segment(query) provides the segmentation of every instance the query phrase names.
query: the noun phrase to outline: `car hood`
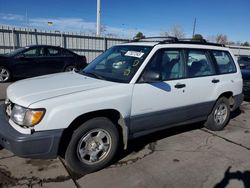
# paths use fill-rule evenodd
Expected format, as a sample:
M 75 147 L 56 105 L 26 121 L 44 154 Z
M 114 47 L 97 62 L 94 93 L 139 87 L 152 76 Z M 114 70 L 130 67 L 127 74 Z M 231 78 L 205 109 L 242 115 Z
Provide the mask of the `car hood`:
M 60 73 L 37 77 L 16 82 L 8 87 L 7 92 L 7 96 L 12 102 L 22 106 L 27 107 L 32 104 L 39 101 L 59 96 L 61 96 L 84 91 L 89 90 L 116 85 L 117 83 L 96 79 L 89 77 L 73 72 L 68 72 L 66 73 Z

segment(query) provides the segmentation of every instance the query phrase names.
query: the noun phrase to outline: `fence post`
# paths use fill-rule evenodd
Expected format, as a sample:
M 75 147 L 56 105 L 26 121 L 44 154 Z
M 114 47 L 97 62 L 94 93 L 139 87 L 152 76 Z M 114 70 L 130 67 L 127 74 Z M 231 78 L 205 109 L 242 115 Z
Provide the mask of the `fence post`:
M 38 44 L 38 40 L 37 33 L 37 29 L 34 29 L 35 35 L 35 40 L 37 46 Z
M 63 34 L 61 30 L 60 33 L 61 34 L 60 41 L 60 46 L 63 47 Z
M 64 34 L 62 34 L 63 38 L 63 47 L 66 48 L 67 48 L 67 46 L 66 35 Z
M 105 36 L 104 38 L 104 50 L 105 52 L 108 48 L 108 40 Z
M 15 28 L 12 28 L 12 38 L 13 50 L 15 50 L 16 42 L 16 41 L 15 38 L 16 40 L 15 33 Z

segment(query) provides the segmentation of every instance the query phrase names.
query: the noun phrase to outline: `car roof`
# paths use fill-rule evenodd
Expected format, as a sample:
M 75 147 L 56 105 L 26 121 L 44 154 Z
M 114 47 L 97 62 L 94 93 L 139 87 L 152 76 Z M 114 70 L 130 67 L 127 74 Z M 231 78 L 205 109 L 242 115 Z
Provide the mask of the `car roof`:
M 37 47 L 51 47 L 62 48 L 60 46 L 46 45 L 30 45 L 26 46 L 26 48 Z

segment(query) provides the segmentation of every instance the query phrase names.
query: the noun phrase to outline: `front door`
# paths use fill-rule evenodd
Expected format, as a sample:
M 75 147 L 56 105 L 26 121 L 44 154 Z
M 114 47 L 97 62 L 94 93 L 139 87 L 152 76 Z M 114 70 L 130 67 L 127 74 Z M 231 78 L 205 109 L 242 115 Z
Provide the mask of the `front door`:
M 24 78 L 31 77 L 39 75 L 39 67 L 37 63 L 37 59 L 39 58 L 40 54 L 40 48 L 38 47 L 32 47 L 19 54 L 15 57 L 15 60 L 14 65 L 15 63 L 14 69 L 15 69 L 14 71 L 16 75 L 14 76 L 18 77 L 22 77 Z

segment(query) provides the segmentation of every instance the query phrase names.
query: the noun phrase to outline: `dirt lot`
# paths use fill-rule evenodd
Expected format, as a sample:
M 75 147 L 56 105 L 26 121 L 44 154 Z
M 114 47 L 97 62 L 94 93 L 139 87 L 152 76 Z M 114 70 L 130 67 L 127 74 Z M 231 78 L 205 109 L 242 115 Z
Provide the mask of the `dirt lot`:
M 249 137 L 250 125 L 250 103 L 246 102 L 241 106 L 241 110 L 234 113 L 228 126 L 222 132 L 211 132 L 203 128 L 201 124 L 194 124 L 159 132 L 130 142 L 128 151 L 121 153 L 116 163 L 98 172 L 80 177 L 75 176 L 66 169 L 63 160 L 59 159 L 53 160 L 37 160 L 23 159 L 15 156 L 4 149 L 0 150 L 0 187 L 82 187 L 86 188 L 107 187 L 125 187 L 177 187 L 194 188 L 198 187 L 217 188 L 231 187 L 233 188 L 250 187 L 250 141 Z

